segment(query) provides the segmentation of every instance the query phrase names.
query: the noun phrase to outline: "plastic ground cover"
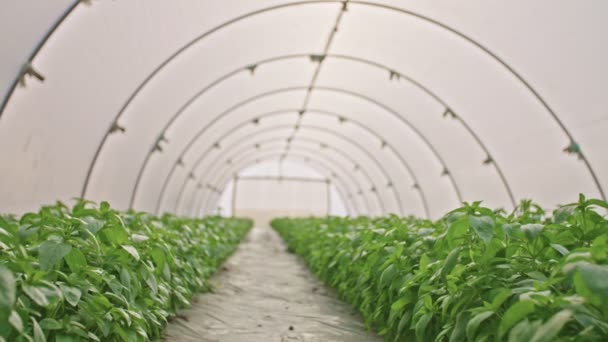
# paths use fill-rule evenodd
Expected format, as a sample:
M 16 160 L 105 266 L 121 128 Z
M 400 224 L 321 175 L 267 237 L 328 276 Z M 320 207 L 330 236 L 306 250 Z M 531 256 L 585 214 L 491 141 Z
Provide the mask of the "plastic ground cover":
M 269 228 L 258 227 L 253 229 L 234 255 L 229 259 L 211 281 L 215 288 L 213 292 L 200 295 L 196 298 L 192 308 L 182 312 L 183 317 L 170 323 L 165 332 L 165 340 L 170 341 L 219 341 L 223 342 L 260 341 L 333 341 L 366 342 L 381 341 L 381 338 L 365 330 L 361 319 L 349 305 L 339 300 L 335 292 L 323 286 L 307 269 L 303 262 L 296 256 L 287 253 L 284 243 L 277 234 Z

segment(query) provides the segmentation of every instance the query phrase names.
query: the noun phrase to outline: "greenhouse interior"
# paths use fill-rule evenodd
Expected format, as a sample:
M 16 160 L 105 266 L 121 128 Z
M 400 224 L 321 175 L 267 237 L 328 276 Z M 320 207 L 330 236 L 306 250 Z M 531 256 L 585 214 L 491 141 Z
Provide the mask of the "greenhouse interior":
M 603 0 L 467 0 L 223 0 L 69 0 L 35 1 L 7 0 L 0 3 L 0 331 L 0 342 L 41 341 L 396 341 L 608 341 L 608 95 L 608 2 Z

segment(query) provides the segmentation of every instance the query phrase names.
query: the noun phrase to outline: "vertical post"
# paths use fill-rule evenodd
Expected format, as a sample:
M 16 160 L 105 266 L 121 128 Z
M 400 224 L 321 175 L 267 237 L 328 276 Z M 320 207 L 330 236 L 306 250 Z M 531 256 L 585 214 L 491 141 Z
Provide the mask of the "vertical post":
M 231 213 L 232 217 L 235 217 L 236 215 L 236 211 L 235 213 L 236 207 L 236 201 L 237 191 L 238 175 L 235 175 L 233 179 L 233 185 L 231 203 Z

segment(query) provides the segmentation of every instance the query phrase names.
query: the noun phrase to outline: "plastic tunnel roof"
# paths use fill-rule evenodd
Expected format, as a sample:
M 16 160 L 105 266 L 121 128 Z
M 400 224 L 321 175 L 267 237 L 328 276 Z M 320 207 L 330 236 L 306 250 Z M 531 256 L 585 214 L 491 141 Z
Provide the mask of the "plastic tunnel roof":
M 605 93 L 605 81 L 608 77 L 608 2 L 602 0 L 472 1 L 455 4 L 444 1 L 375 1 L 199 0 L 79 1 L 57 0 L 44 2 L 6 1 L 0 5 L 0 38 L 2 45 L 0 64 L 0 207 L 3 212 L 23 212 L 47 203 L 81 196 L 94 200 L 108 200 L 117 207 L 196 214 L 206 213 L 236 172 L 263 160 L 294 160 L 318 170 L 336 184 L 347 206 L 355 213 L 377 215 L 391 213 L 436 217 L 463 201 L 482 200 L 489 206 L 511 209 L 518 200 L 529 197 L 549 208 L 575 199 L 578 192 L 603 199 L 608 188 L 608 98 Z

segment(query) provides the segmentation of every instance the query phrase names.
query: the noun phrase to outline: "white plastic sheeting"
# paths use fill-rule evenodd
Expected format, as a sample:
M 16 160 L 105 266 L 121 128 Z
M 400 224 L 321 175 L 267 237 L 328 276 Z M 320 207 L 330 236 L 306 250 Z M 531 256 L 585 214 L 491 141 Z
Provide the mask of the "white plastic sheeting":
M 320 216 L 329 214 L 330 208 L 330 203 L 328 186 L 324 180 L 293 179 L 289 178 L 276 179 L 261 177 L 246 177 L 244 178 L 237 178 L 237 191 L 235 195 L 235 214 L 238 216 L 240 212 L 269 210 L 281 212 L 282 211 L 291 216 Z
M 22 212 L 59 199 L 64 201 L 76 196 L 110 201 L 118 207 L 157 211 L 199 211 L 205 202 L 216 202 L 232 174 L 261 158 L 299 158 L 328 172 L 357 213 L 377 215 L 390 212 L 435 217 L 465 200 L 484 200 L 489 206 L 511 208 L 517 199 L 532 198 L 547 207 L 573 200 L 579 192 L 602 198 L 608 185 L 608 136 L 608 105 L 603 86 L 608 76 L 607 3 L 601 0 L 473 1 L 455 4 L 437 0 L 386 1 L 190 0 L 171 2 L 156 0 L 119 1 L 92 0 L 91 4 L 62 1 L 39 3 L 10 1 L 0 4 L 0 39 L 3 43 L 0 64 L 0 92 L 7 101 L 0 118 L 0 206 L 3 212 Z M 26 64 L 46 77 L 43 83 L 26 75 L 27 86 L 12 88 Z M 564 153 L 567 146 L 582 153 Z

